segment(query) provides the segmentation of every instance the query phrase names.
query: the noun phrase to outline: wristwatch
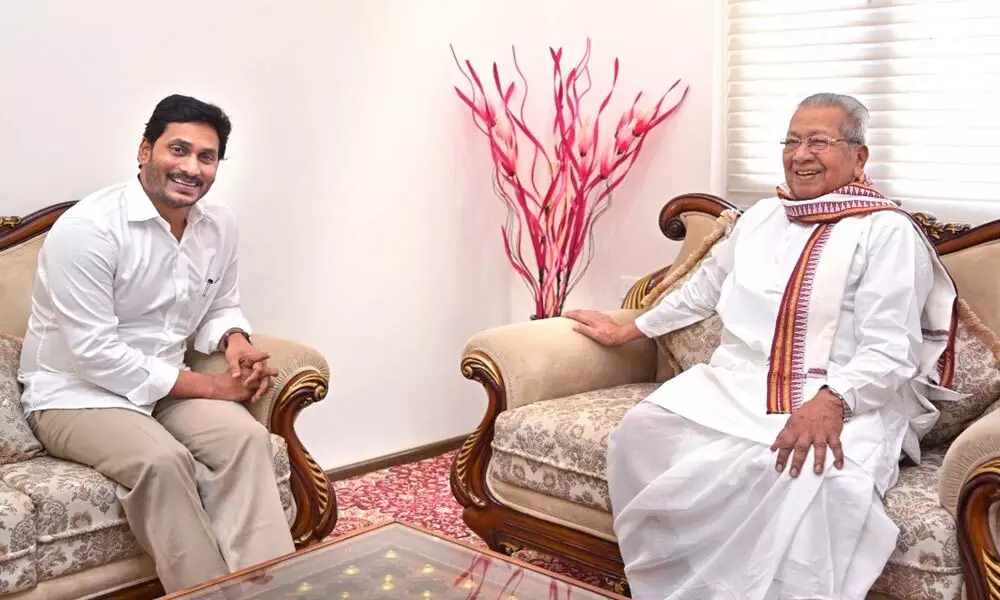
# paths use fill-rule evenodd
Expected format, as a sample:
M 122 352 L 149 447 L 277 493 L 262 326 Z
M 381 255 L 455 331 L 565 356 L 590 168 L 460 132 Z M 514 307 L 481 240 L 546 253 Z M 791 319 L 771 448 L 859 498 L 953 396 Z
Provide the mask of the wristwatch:
M 823 390 L 824 389 L 840 400 L 842 405 L 843 411 L 843 420 L 845 423 L 853 416 L 853 412 L 845 399 L 843 395 L 828 386 L 823 386 Z
M 228 347 L 229 337 L 234 334 L 239 334 L 245 337 L 248 343 L 252 343 L 251 339 L 249 334 L 241 329 L 235 328 L 229 330 L 225 332 L 220 341 L 219 346 L 221 351 L 225 352 Z

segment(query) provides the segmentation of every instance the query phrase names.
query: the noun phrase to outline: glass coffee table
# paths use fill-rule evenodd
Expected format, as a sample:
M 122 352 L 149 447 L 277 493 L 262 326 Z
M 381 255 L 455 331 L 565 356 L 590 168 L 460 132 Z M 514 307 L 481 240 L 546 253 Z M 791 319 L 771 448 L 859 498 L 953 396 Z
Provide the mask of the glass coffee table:
M 236 600 L 240 599 L 281 600 L 360 599 L 368 600 L 399 599 L 527 600 L 532 599 L 555 600 L 627 599 L 614 594 L 487 550 L 481 550 L 441 536 L 428 530 L 393 521 L 368 527 L 189 590 L 165 596 L 171 600 Z

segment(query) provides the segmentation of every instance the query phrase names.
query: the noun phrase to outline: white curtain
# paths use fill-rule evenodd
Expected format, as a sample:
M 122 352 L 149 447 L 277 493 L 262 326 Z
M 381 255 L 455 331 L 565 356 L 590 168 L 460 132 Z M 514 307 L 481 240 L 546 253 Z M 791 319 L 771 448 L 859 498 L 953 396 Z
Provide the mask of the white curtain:
M 774 186 L 783 181 L 780 145 L 797 102 L 815 92 L 848 93 L 866 104 L 871 114 L 867 139 L 871 150 L 868 173 L 884 193 L 903 202 L 907 209 L 931 212 L 943 220 L 979 223 L 1000 218 L 1000 0 L 727 0 L 726 70 L 727 198 L 744 207 L 763 197 L 774 196 Z

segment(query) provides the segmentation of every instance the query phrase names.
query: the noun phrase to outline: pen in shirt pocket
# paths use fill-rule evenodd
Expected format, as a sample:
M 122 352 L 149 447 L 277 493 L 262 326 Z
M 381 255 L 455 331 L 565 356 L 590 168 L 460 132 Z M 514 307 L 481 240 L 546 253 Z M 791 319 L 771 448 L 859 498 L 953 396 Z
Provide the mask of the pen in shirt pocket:
M 209 291 L 211 286 L 216 283 L 216 279 L 210 277 L 206 281 L 203 291 L 202 297 L 206 297 Z

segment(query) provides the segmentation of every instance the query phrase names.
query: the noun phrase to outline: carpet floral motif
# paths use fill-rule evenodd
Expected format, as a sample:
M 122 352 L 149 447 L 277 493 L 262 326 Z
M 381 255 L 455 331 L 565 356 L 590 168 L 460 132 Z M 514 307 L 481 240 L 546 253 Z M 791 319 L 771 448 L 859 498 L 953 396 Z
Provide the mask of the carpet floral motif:
M 450 488 L 449 475 L 455 452 L 450 452 L 433 458 L 370 473 L 334 483 L 339 511 L 337 526 L 330 537 L 337 537 L 370 525 L 395 520 L 429 529 L 459 542 L 481 549 L 487 548 L 484 541 L 467 527 L 462 519 L 462 506 L 455 500 Z M 599 574 L 584 567 L 534 551 L 524 550 L 514 554 L 515 558 L 552 572 L 568 576 L 595 586 L 607 587 Z

